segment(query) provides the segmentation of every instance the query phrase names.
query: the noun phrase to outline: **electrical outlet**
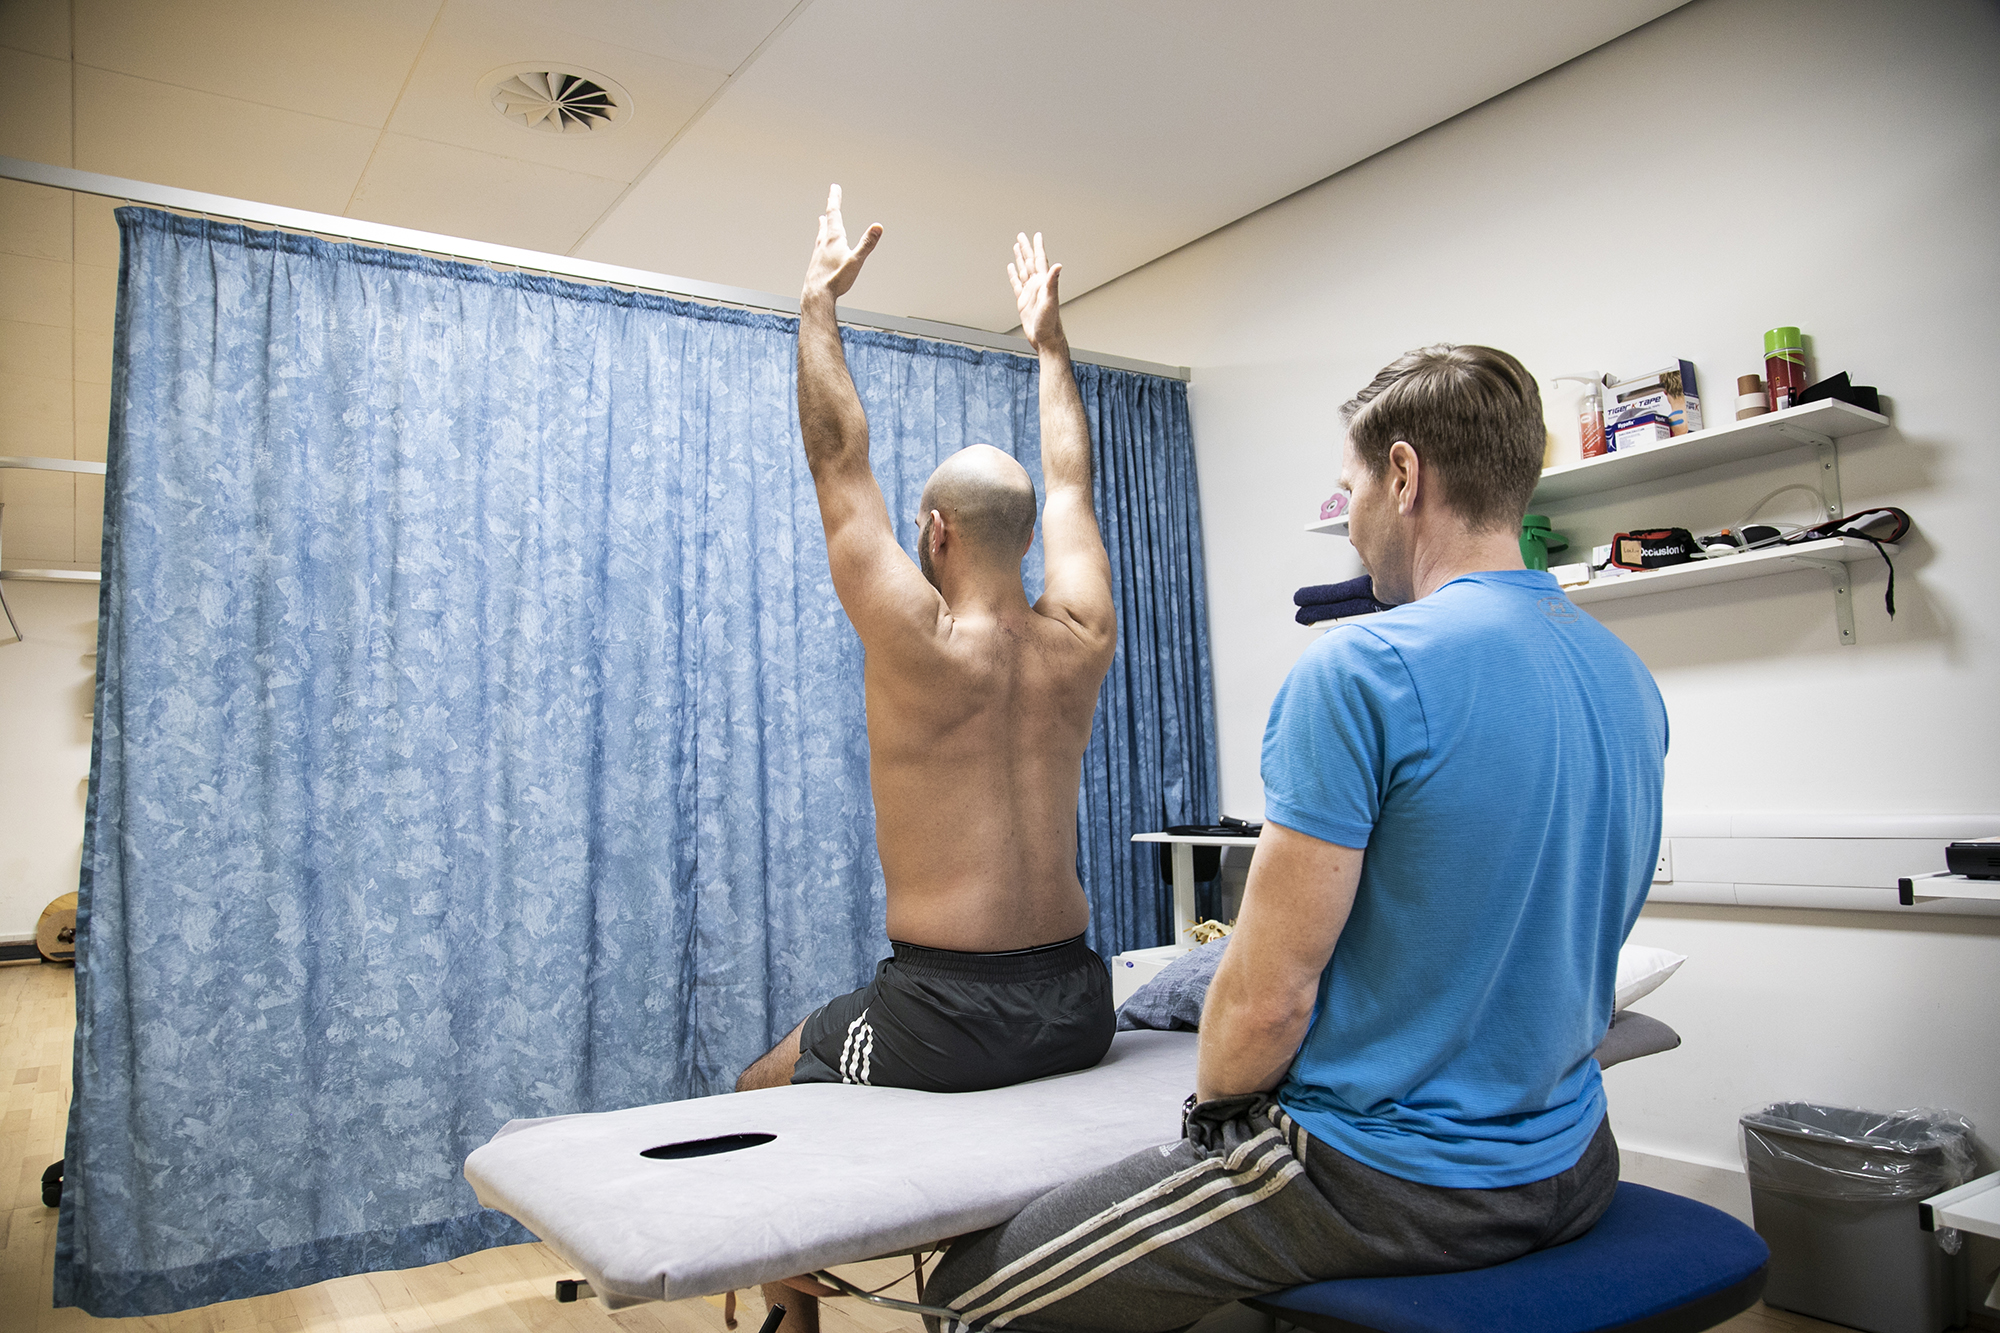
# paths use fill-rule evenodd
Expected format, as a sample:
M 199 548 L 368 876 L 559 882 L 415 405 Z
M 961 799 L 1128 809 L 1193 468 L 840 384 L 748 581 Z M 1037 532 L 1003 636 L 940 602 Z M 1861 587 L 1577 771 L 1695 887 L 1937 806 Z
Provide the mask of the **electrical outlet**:
M 1673 876 L 1670 842 L 1662 838 L 1653 882 L 1672 882 Z

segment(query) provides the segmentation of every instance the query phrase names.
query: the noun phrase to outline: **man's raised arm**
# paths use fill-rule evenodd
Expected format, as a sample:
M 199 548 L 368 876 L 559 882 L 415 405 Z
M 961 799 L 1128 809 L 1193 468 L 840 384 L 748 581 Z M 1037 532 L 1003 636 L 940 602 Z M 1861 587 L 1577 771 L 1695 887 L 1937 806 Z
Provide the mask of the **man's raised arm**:
M 849 246 L 842 219 L 840 186 L 833 185 L 802 290 L 798 343 L 797 386 L 800 427 L 827 540 L 831 576 L 838 596 L 864 642 L 900 628 L 934 628 L 944 603 L 897 543 L 881 490 L 869 466 L 867 420 L 846 363 L 836 317 L 836 300 L 850 289 L 883 231 L 879 223 L 870 226 L 857 246 Z
M 1060 318 L 1057 284 L 1062 266 L 1048 264 L 1039 232 L 1031 242 L 1025 234 L 1017 236 L 1014 261 L 1008 266 L 1024 333 L 1036 350 L 1040 361 L 1040 404 L 1041 462 L 1045 491 L 1043 526 L 1045 586 L 1037 611 L 1068 623 L 1083 641 L 1108 654 L 1116 639 L 1115 611 L 1111 596 L 1109 563 L 1093 508 L 1091 446 L 1088 427 Z

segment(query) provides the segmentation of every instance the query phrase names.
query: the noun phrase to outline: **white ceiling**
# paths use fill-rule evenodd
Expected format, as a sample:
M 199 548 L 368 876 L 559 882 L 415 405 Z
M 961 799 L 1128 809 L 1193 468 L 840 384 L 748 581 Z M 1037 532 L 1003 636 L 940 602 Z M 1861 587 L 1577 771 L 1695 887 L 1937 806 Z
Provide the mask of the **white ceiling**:
M 16 95 L 0 127 L 0 154 L 784 293 L 795 290 L 828 181 L 844 185 L 852 223 L 884 222 L 888 234 L 851 299 L 862 307 L 1003 330 L 1016 322 L 1003 268 L 1015 230 L 1044 230 L 1071 298 L 1659 16 L 1682 0 L 1277 0 L 1222 5 L 1205 0 L 520 0 L 12 0 L 0 5 L 0 68 Z M 537 59 L 576 65 L 612 77 L 632 95 L 633 115 L 614 129 L 589 136 L 539 134 L 507 123 L 476 94 L 488 71 Z

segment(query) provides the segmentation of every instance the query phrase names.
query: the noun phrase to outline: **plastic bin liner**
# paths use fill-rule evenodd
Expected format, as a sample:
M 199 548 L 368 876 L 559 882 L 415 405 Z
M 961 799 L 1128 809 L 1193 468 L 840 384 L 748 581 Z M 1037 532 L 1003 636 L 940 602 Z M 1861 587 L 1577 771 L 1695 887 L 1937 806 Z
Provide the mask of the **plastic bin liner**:
M 1751 1186 L 1822 1199 L 1869 1202 L 1923 1199 L 1965 1183 L 1975 1172 L 1973 1128 L 1963 1116 L 1936 1108 L 1916 1108 L 1888 1113 L 1783 1101 L 1741 1116 L 1746 1169 Z

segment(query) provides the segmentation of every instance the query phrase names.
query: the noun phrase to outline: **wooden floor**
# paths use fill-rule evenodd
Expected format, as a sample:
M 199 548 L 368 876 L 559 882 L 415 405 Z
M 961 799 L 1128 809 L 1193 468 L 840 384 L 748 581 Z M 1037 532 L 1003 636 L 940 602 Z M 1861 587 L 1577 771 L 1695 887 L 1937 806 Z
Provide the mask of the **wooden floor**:
M 98 1320 L 73 1309 L 50 1308 L 56 1213 L 40 1204 L 40 1173 L 61 1156 L 70 1088 L 74 974 L 66 967 L 0 964 L 0 1233 L 0 1333 L 100 1330 L 108 1333 L 386 1333 L 724 1333 L 720 1305 L 700 1300 L 640 1306 L 612 1315 L 593 1299 L 563 1305 L 552 1299 L 555 1279 L 577 1275 L 542 1244 L 497 1248 L 436 1266 L 338 1279 L 297 1290 L 148 1318 Z M 921 1333 L 919 1319 L 843 1299 L 823 1304 L 823 1333 Z M 1722 1326 L 1731 1333 L 1792 1333 L 1839 1327 L 1760 1305 Z M 755 1333 L 764 1312 L 758 1293 L 745 1291 L 738 1314 L 741 1333 Z M 899 1261 L 845 1270 L 872 1288 L 903 1271 Z M 890 1294 L 909 1296 L 907 1280 Z

